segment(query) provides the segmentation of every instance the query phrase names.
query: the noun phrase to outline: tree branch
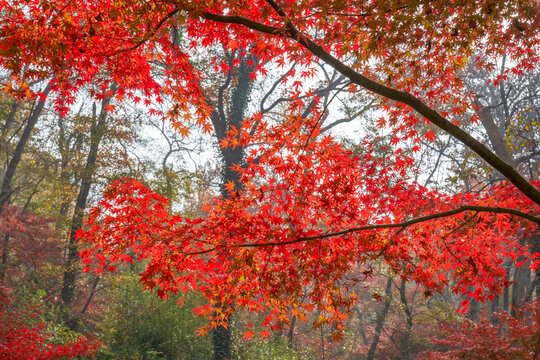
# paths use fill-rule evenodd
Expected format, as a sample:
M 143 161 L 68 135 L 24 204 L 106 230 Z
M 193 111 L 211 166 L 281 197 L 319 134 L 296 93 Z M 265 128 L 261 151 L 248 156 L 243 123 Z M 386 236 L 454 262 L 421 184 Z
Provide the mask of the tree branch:
M 465 205 L 453 210 L 427 215 L 399 223 L 383 224 L 374 224 L 351 228 L 337 232 L 329 233 L 307 237 L 298 238 L 296 239 L 283 242 L 279 242 L 261 243 L 238 245 L 235 247 L 259 247 L 279 245 L 285 245 L 338 236 L 361 231 L 381 229 L 402 228 L 402 229 L 412 225 L 440 218 L 452 216 L 462 212 L 468 211 L 485 212 L 508 214 L 523 218 L 535 223 L 540 227 L 540 218 L 536 216 L 517 210 L 498 207 L 477 206 L 471 205 Z
M 174 15 L 180 11 L 180 9 L 176 8 L 170 12 L 158 23 L 154 29 L 152 29 L 148 35 L 136 43 L 132 46 L 128 48 L 119 49 L 119 50 L 115 52 L 115 56 L 121 53 L 128 52 L 135 50 L 146 42 L 155 35 L 165 22 L 172 18 Z
M 287 241 L 279 242 L 270 242 L 227 245 L 227 248 L 250 248 L 276 246 L 280 246 L 287 245 L 315 240 L 321 240 L 327 238 L 344 235 L 351 233 L 371 230 L 399 228 L 399 232 L 410 226 L 427 221 L 451 216 L 468 211 L 475 211 L 476 213 L 463 224 L 446 235 L 447 236 L 451 234 L 464 225 L 477 215 L 477 213 L 484 212 L 496 213 L 513 215 L 530 221 L 536 223 L 540 228 L 540 217 L 517 210 L 499 207 L 480 206 L 470 205 L 465 205 L 455 209 L 443 212 L 427 215 L 399 223 L 381 224 L 374 224 L 351 228 L 336 232 L 329 233 L 299 238 Z M 189 252 L 183 254 L 186 256 L 199 255 L 213 252 L 224 246 L 216 246 L 209 249 L 195 252 Z

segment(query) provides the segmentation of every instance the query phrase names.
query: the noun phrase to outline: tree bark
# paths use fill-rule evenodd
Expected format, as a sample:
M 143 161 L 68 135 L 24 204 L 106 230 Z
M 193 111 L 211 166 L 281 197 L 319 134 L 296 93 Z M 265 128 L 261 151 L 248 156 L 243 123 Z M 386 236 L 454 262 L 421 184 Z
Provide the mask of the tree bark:
M 12 190 L 12 183 L 18 166 L 27 143 L 36 124 L 43 110 L 46 100 L 47 99 L 39 100 L 28 119 L 26 125 L 14 151 L 13 155 L 7 167 L 2 183 L 0 193 L 0 209 L 10 201 Z M 49 83 L 44 90 L 42 94 L 48 95 L 52 86 Z
M 100 280 L 100 276 L 94 276 L 91 286 L 90 293 L 81 311 L 81 314 L 84 314 L 87 310 L 89 307 L 92 299 L 96 292 L 97 287 Z
M 291 322 L 291 323 L 287 336 L 287 344 L 290 349 L 294 348 L 293 347 L 294 332 L 296 320 L 296 316 L 293 316 Z
M 226 139 L 228 131 L 234 128 L 239 129 L 244 121 L 244 115 L 247 108 L 252 89 L 249 77 L 250 73 L 254 70 L 253 66 L 248 66 L 247 59 L 243 59 L 237 69 L 237 76 L 235 80 L 236 84 L 232 91 L 229 110 L 225 108 L 224 101 L 224 92 L 231 82 L 232 75 L 229 71 L 228 77 L 224 84 L 220 87 L 218 92 L 216 108 L 212 114 L 211 120 L 219 142 L 220 141 Z M 230 195 L 225 187 L 226 183 L 235 183 L 235 189 L 240 190 L 240 175 L 234 168 L 242 163 L 244 155 L 244 148 L 240 146 L 232 147 L 220 148 L 223 164 L 223 181 L 221 187 L 221 195 L 226 200 Z M 231 336 L 231 320 L 229 316 L 228 322 L 228 326 L 219 326 L 214 330 L 212 335 L 214 350 L 214 360 L 230 360 L 232 355 L 231 350 L 232 337 Z M 227 242 L 227 238 L 222 241 Z
M 100 144 L 105 131 L 107 114 L 106 107 L 110 101 L 110 97 L 106 97 L 102 102 L 99 117 L 96 112 L 94 103 L 94 111 L 90 137 L 90 148 L 87 157 L 85 167 L 81 177 L 81 181 L 72 219 L 68 245 L 66 261 L 61 292 L 61 299 L 66 309 L 67 323 L 71 328 L 75 324 L 71 315 L 71 308 L 74 298 L 74 292 L 77 274 L 77 261 L 78 249 L 75 234 L 83 225 L 84 214 L 90 189 L 92 185 L 97 162 L 97 157 Z
M 517 262 L 521 262 L 521 266 L 515 266 L 514 276 L 513 280 L 511 302 L 511 315 L 515 317 L 517 311 L 525 299 L 528 291 L 531 285 L 531 276 L 530 265 L 526 258 L 521 255 L 517 260 Z M 532 239 L 522 239 L 522 243 L 530 241 Z
M 374 337 L 373 338 L 367 355 L 366 360 L 373 360 L 375 355 L 375 354 L 385 322 L 387 316 L 390 308 L 391 301 L 392 295 L 391 297 L 392 278 L 388 278 L 385 291 L 385 299 L 383 309 L 377 315 Z
M 478 111 L 479 118 L 484 128 L 495 153 L 498 156 L 512 166 L 515 166 L 514 160 L 512 156 L 508 150 L 505 139 L 501 136 L 499 132 L 498 127 L 494 120 L 490 109 L 485 107 Z M 481 105 L 477 100 L 474 105 L 481 106 Z
M 400 298 L 401 302 L 404 307 L 404 309 L 406 320 L 406 327 L 404 339 L 404 349 L 400 351 L 402 352 L 403 356 L 402 360 L 411 360 L 410 347 L 410 336 L 412 331 L 413 323 L 413 317 L 411 309 L 408 304 L 406 293 L 406 281 L 402 280 L 399 290 L 400 294 Z
M 9 162 L 0 188 L 0 213 L 2 212 L 5 206 L 9 204 L 11 200 L 13 181 L 17 168 L 21 160 L 22 155 L 29 140 L 32 132 L 43 110 L 46 100 L 46 98 L 38 101 L 36 105 L 27 120 L 26 125 Z M 4 235 L 2 242 L 2 255 L 0 267 L 0 282 L 4 282 L 7 268 L 9 248 L 9 236 Z M 14 106 L 6 122 L 14 121 L 16 107 Z M 47 96 L 51 89 L 51 84 L 48 84 L 43 91 L 43 95 Z
M 509 308 L 509 288 L 507 287 L 504 288 L 503 299 L 503 310 L 507 312 Z M 508 262 L 505 264 L 506 272 L 506 278 L 509 279 L 510 279 L 511 268 L 511 264 L 512 263 Z
M 18 100 L 13 100 L 8 116 L 5 121 L 2 128 L 1 132 L 0 145 L 0 150 L 6 152 L 6 159 L 8 156 L 7 146 L 9 142 L 8 140 L 7 142 L 7 137 L 10 130 L 15 120 L 15 118 L 19 105 L 19 104 Z
M 540 299 L 540 269 L 537 269 L 535 273 L 535 284 L 531 284 L 531 286 L 535 286 L 536 297 Z M 531 242 L 533 251 L 540 253 L 540 234 L 531 237 Z

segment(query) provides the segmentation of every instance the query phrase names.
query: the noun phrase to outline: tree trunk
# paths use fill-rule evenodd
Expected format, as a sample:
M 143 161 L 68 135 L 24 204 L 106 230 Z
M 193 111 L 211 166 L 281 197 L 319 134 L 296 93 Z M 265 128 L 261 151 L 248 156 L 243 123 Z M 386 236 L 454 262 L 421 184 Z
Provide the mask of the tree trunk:
M 500 135 L 498 127 L 494 120 L 490 108 L 482 108 L 478 113 L 481 123 L 485 130 L 494 151 L 496 155 L 505 161 L 513 167 L 515 167 L 514 160 L 512 156 L 508 150 L 505 139 Z M 480 106 L 479 102 L 474 103 Z
M 503 310 L 507 312 L 509 308 L 509 288 L 507 287 L 504 288 L 503 299 Z M 511 263 L 507 262 L 505 265 L 506 271 L 506 278 L 509 279 L 510 279 L 511 267 Z
M 373 338 L 367 355 L 366 360 L 373 360 L 375 355 L 375 354 L 385 322 L 387 316 L 390 308 L 391 301 L 392 295 L 391 297 L 392 278 L 388 278 L 385 291 L 385 299 L 383 309 L 377 315 L 374 337 Z
M 90 189 L 92 185 L 96 166 L 99 146 L 105 130 L 106 119 L 107 115 L 106 108 L 110 101 L 110 96 L 102 100 L 100 115 L 96 115 L 95 103 L 90 138 L 90 147 L 85 166 L 81 177 L 81 181 L 72 219 L 67 251 L 66 266 L 64 273 L 61 294 L 61 298 L 66 310 L 67 322 L 70 327 L 73 327 L 75 323 L 71 315 L 71 308 L 74 298 L 74 292 L 77 274 L 77 259 L 78 251 L 75 234 L 83 225 L 84 214 Z
M 84 314 L 86 312 L 90 305 L 92 299 L 96 292 L 97 288 L 100 278 L 100 276 L 94 276 L 91 286 L 90 293 L 81 311 L 81 314 Z
M 403 355 L 403 360 L 411 360 L 410 347 L 410 336 L 412 331 L 413 323 L 413 318 L 411 309 L 408 304 L 406 296 L 406 281 L 402 280 L 399 290 L 400 294 L 400 299 L 403 305 L 406 319 L 406 327 L 404 339 L 403 344 L 404 342 L 404 349 L 401 351 Z
M 498 324 L 499 322 L 498 318 L 495 317 L 494 314 L 501 309 L 499 309 L 500 305 L 500 296 L 501 295 L 497 294 L 491 302 L 490 306 L 491 316 L 491 322 L 495 324 Z
M 291 322 L 291 323 L 287 336 L 287 344 L 290 349 L 294 348 L 293 347 L 294 332 L 296 320 L 296 316 L 293 316 Z
M 4 282 L 6 274 L 8 262 L 9 240 L 10 239 L 9 235 L 4 235 L 3 239 L 2 240 L 2 254 L 0 268 L 0 284 Z
M 515 316 L 517 311 L 525 299 L 527 295 L 528 290 L 531 285 L 531 274 L 529 262 L 524 257 L 520 256 L 517 260 L 517 262 L 521 262 L 521 266 L 517 266 L 515 267 L 513 283 L 512 287 L 511 306 L 511 315 Z M 530 239 L 522 239 L 522 242 L 526 242 L 530 241 Z
M 243 59 L 240 64 L 237 70 L 235 85 L 231 92 L 230 105 L 228 112 L 224 105 L 225 98 L 224 93 L 232 80 L 232 72 L 228 73 L 226 82 L 218 89 L 217 103 L 211 117 L 212 123 L 219 142 L 227 137 L 227 132 L 233 128 L 239 129 L 242 125 L 252 89 L 249 77 L 250 73 L 254 70 L 253 66 L 248 66 L 247 59 Z M 239 146 L 234 147 L 220 148 L 223 162 L 223 181 L 221 187 L 221 195 L 225 199 L 230 196 L 224 185 L 231 182 L 235 184 L 235 189 L 240 190 L 240 175 L 233 169 L 237 165 L 241 165 L 244 154 L 244 148 Z M 228 326 L 219 326 L 213 332 L 214 360 L 231 360 L 231 322 L 229 317 L 228 322 Z M 222 240 L 227 243 L 227 238 Z
M 12 126 L 15 121 L 16 114 L 19 106 L 18 100 L 13 100 L 13 104 L 11 106 L 10 111 L 6 120 L 3 125 L 1 132 L 0 139 L 0 151 L 6 152 L 6 160 L 8 156 L 8 146 L 9 142 L 7 138 L 10 130 Z
M 473 320 L 475 320 L 478 318 L 479 306 L 478 302 L 476 299 L 472 298 L 469 299 L 470 304 L 469 313 L 469 318 Z M 471 290 L 470 286 L 469 289 L 470 290 Z
M 43 110 L 46 100 L 47 99 L 41 99 L 37 104 L 27 120 L 26 125 L 6 169 L 2 182 L 0 190 L 0 213 L 2 212 L 4 207 L 9 204 L 11 200 L 13 180 L 18 166 L 22 157 L 22 155 L 29 140 L 32 132 Z M 0 282 L 4 282 L 7 268 L 9 248 L 9 236 L 5 235 L 2 242 L 2 255 L 0 267 Z M 12 111 L 6 122 L 14 121 L 16 107 L 13 107 Z M 50 92 L 51 86 L 49 83 L 43 91 L 45 97 Z M 5 124 L 5 126 L 9 126 L 9 124 Z
M 540 299 L 540 269 L 537 269 L 535 273 L 535 284 L 531 284 L 531 286 L 535 286 L 536 297 Z M 538 252 L 540 253 L 540 235 L 535 235 L 531 237 L 531 242 L 533 251 Z

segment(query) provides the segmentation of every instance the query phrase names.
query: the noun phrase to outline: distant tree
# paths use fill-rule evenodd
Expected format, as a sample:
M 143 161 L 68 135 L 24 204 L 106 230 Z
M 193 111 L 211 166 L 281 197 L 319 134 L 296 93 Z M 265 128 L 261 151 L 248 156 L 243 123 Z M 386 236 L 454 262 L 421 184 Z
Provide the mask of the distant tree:
M 434 339 L 434 344 L 443 349 L 438 351 L 429 351 L 419 358 L 432 360 L 457 359 L 502 360 L 528 360 L 537 359 L 540 355 L 540 309 L 538 301 L 524 303 L 516 312 L 514 318 L 506 312 L 500 312 L 494 315 L 499 321 L 495 324 L 484 318 L 477 321 L 465 320 L 459 325 L 452 324 L 445 327 L 444 338 Z

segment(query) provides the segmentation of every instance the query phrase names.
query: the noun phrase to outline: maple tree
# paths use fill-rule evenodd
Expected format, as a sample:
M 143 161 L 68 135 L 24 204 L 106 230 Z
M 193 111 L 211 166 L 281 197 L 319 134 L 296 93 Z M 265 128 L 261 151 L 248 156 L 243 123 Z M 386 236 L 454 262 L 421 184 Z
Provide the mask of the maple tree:
M 466 117 L 475 108 L 474 95 L 466 90 L 458 74 L 468 64 L 491 69 L 503 53 L 514 65 L 505 71 L 518 75 L 537 66 L 540 56 L 538 1 L 483 1 L 479 3 L 436 1 L 310 1 L 306 2 L 263 0 L 244 2 L 139 1 L 53 2 L 31 1 L 2 1 L 0 64 L 12 75 L 4 90 L 16 96 L 44 96 L 26 92 L 28 82 L 50 77 L 58 110 L 65 113 L 85 84 L 92 82 L 99 90 L 91 94 L 100 100 L 113 95 L 117 101 L 143 102 L 148 106 L 169 97 L 175 105 L 165 113 L 151 107 L 151 113 L 168 118 L 181 133 L 187 134 L 187 124 L 193 122 L 210 132 L 210 110 L 200 85 L 203 75 L 190 64 L 190 49 L 219 45 L 260 59 L 250 77 L 265 76 L 269 65 L 284 66 L 295 60 L 304 70 L 289 73 L 289 79 L 301 82 L 318 75 L 314 63 L 324 62 L 351 81 L 347 89 L 353 96 L 361 86 L 376 96 L 386 114 L 377 121 L 378 126 L 391 128 L 392 140 L 384 157 L 374 151 L 373 139 L 365 139 L 358 154 L 344 148 L 330 136 L 322 134 L 320 120 L 326 111 L 312 91 L 307 93 L 314 102 L 311 113 L 302 117 L 303 97 L 293 83 L 286 119 L 275 124 L 259 114 L 228 130 L 228 138 L 219 139 L 223 149 L 243 148 L 247 156 L 233 167 L 241 182 L 226 183 L 227 194 L 206 205 L 204 218 L 192 219 L 169 213 L 168 201 L 132 178 L 114 182 L 77 235 L 91 244 L 82 254 L 84 261 L 113 270 L 109 262 L 149 260 L 140 282 L 162 295 L 195 289 L 205 295 L 209 303 L 197 311 L 211 321 L 201 332 L 225 324 L 235 307 L 266 314 L 264 325 L 276 328 L 294 316 L 300 319 L 317 310 L 319 315 L 313 326 L 333 324 L 337 341 L 356 295 L 350 290 L 357 279 L 349 274 L 354 265 L 382 258 L 398 276 L 424 285 L 427 295 L 451 283 L 453 291 L 484 301 L 508 285 L 503 264 L 506 259 L 528 258 L 537 267 L 538 255 L 514 240 L 517 233 L 531 235 L 538 231 L 540 196 L 538 181 L 528 181 L 518 170 L 459 126 L 460 122 L 477 121 L 479 116 Z M 419 116 L 461 142 L 508 180 L 479 193 L 445 194 L 414 183 L 408 177 L 415 161 L 398 149 L 401 141 L 420 142 Z M 182 27 L 190 40 L 186 47 L 171 40 L 171 28 Z M 216 69 L 225 72 L 238 65 L 216 61 Z M 167 65 L 155 77 L 152 63 L 158 59 Z M 431 130 L 424 135 L 427 141 L 433 140 L 435 133 Z M 115 92 L 108 90 L 113 82 L 119 85 Z M 475 58 L 477 50 L 486 55 Z
M 61 252 L 60 247 L 55 238 L 51 236 L 50 231 L 48 227 L 52 220 L 41 217 L 25 209 L 22 209 L 16 206 L 5 206 L 1 214 L 0 221 L 0 229 L 5 236 L 9 236 L 11 243 L 11 258 L 4 269 L 6 276 L 13 272 L 21 282 L 21 278 L 32 278 L 48 264 L 52 264 L 57 263 L 58 256 Z M 47 278 L 43 274 L 41 278 Z
M 458 326 L 446 326 L 448 336 L 444 339 L 436 339 L 432 342 L 446 350 L 438 351 L 429 351 L 422 355 L 419 359 L 483 359 L 502 359 L 506 360 L 515 359 L 536 359 L 540 353 L 540 338 L 539 334 L 540 314 L 538 301 L 523 304 L 514 317 L 505 312 L 495 314 L 498 322 L 494 324 L 483 317 L 477 322 L 466 320 Z
M 34 97 L 32 100 L 35 105 L 23 121 L 24 127 L 12 152 L 6 151 L 6 161 L 7 165 L 2 180 L 0 194 L 0 212 L 2 212 L 6 206 L 10 205 L 12 196 L 14 191 L 13 186 L 16 171 L 20 164 L 23 153 L 30 138 L 33 130 L 44 108 L 45 103 L 45 99 L 51 88 L 48 84 L 42 91 L 43 98 L 38 99 Z M 12 99 L 12 103 L 6 120 L 2 129 L 2 149 L 7 150 L 14 137 L 21 129 L 13 130 L 16 126 L 18 112 L 20 112 L 20 106 L 23 101 Z M 0 280 L 3 281 L 5 277 L 5 268 L 8 266 L 7 261 L 10 237 L 4 233 L 2 244 L 2 258 L 0 268 Z M 26 95 L 32 90 L 26 85 L 23 90 Z
M 11 303 L 11 299 L 6 288 L 2 286 L 0 289 L 0 318 L 2 322 L 2 326 L 0 329 L 0 354 L 3 359 L 10 359 L 14 360 L 23 359 L 41 359 L 45 360 L 50 359 L 77 358 L 81 356 L 90 356 L 95 353 L 101 343 L 81 338 L 65 344 L 54 344 L 54 338 L 46 332 L 46 324 L 36 320 L 40 310 L 38 307 L 32 306 L 22 310 L 13 307 Z

